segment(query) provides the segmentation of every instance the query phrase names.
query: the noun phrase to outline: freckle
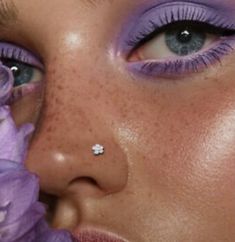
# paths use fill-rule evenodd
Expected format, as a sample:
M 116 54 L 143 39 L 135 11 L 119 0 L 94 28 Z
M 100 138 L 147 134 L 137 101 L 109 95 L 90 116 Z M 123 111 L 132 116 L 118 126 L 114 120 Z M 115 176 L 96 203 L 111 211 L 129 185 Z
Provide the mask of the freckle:
M 103 84 L 99 84 L 99 88 L 102 89 L 104 88 L 104 85 Z
M 219 83 L 219 79 L 217 78 L 216 78 L 212 80 L 214 81 L 212 82 Z M 208 79 L 210 78 L 205 78 Z
M 154 124 L 155 127 L 159 127 L 159 123 L 157 122 L 155 123 Z
M 94 95 L 94 99 L 96 100 L 99 99 L 100 95 L 100 93 L 98 93 Z
M 122 118 L 126 119 L 127 118 L 127 114 L 125 112 L 122 116 Z
M 60 145 L 58 145 L 57 148 L 57 150 L 61 151 L 62 150 L 62 146 Z
M 55 75 L 56 71 L 54 68 L 50 70 L 50 73 L 53 75 Z
M 51 136 L 48 136 L 47 138 L 47 142 L 48 140 L 49 142 L 52 140 Z
M 55 103 L 58 104 L 62 105 L 62 104 L 61 100 L 57 97 L 56 99 L 55 97 Z
M 57 123 L 59 120 L 59 118 L 57 117 L 54 119 Z
M 189 125 L 190 127 L 190 123 L 187 121 L 185 121 L 184 126 L 188 127 Z
M 55 56 L 54 58 L 53 56 L 52 63 L 57 61 L 57 56 Z
M 169 140 L 170 142 L 174 142 L 174 138 L 170 138 Z
M 151 198 L 152 197 L 152 193 L 148 193 L 148 197 Z
M 58 85 L 57 88 L 59 90 L 63 90 L 64 88 L 60 85 Z
M 47 128 L 46 131 L 48 133 L 52 132 L 52 127 L 51 126 Z
M 168 154 L 166 153 L 164 153 L 162 157 L 162 158 L 167 159 L 168 159 Z

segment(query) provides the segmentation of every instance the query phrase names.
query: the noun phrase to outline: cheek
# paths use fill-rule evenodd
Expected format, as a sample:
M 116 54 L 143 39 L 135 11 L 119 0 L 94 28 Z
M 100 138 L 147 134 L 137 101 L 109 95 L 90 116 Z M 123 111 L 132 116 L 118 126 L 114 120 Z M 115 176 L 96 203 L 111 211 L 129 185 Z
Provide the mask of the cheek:
M 148 91 L 149 97 L 146 97 L 138 106 L 142 114 L 137 116 L 136 112 L 131 112 L 124 127 L 129 127 L 133 135 L 135 144 L 130 148 L 134 160 L 139 161 L 134 164 L 139 177 L 147 183 L 143 186 L 147 190 L 158 191 L 164 195 L 166 200 L 172 201 L 172 195 L 179 202 L 185 203 L 185 206 L 201 206 L 208 209 L 207 205 L 212 203 L 214 207 L 225 207 L 235 212 L 235 192 L 234 188 L 235 180 L 235 113 L 234 109 L 235 105 L 235 88 L 234 81 L 230 77 L 235 75 L 235 71 L 224 68 L 224 72 L 211 75 L 197 75 L 197 79 L 185 79 L 176 84 L 170 83 L 161 86 L 161 94 L 157 92 Z

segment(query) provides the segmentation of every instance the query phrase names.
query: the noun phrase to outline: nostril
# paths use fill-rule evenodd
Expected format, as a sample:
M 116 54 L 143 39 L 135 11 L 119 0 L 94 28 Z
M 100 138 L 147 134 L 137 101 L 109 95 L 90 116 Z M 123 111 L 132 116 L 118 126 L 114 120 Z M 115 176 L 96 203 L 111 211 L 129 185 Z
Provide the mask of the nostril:
M 69 184 L 69 185 L 73 185 L 75 183 L 85 184 L 83 183 L 88 184 L 98 187 L 99 187 L 99 185 L 96 180 L 90 177 L 78 177 L 80 178 L 76 178 L 72 180 Z
M 96 197 L 103 196 L 103 195 L 105 192 L 103 188 L 101 186 L 94 178 L 86 176 L 82 177 L 81 177 L 73 179 L 69 184 L 69 186 L 68 191 L 69 191 L 76 196 L 79 196 L 80 198 L 89 197 Z

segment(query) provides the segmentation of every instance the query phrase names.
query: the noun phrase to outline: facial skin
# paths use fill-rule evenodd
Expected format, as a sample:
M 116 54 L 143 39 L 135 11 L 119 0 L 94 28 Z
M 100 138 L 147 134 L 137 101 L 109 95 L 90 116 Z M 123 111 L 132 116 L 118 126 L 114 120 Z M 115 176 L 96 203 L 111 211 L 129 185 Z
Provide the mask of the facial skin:
M 195 242 L 214 241 L 234 241 L 235 235 L 235 111 L 235 53 L 222 58 L 221 64 L 209 67 L 202 72 L 185 76 L 176 81 L 160 78 L 151 79 L 133 75 L 124 68 L 126 60 L 121 56 L 114 55 L 115 42 L 122 28 L 123 21 L 141 1 L 120 0 L 116 1 L 101 1 L 97 5 L 81 0 L 15 0 L 14 2 L 19 11 L 19 20 L 13 27 L 7 38 L 32 50 L 41 55 L 45 65 L 45 92 L 36 134 L 32 140 L 27 161 L 28 168 L 40 176 L 42 193 L 53 195 L 56 199 L 51 220 L 52 226 L 71 230 L 94 227 L 113 232 L 132 242 L 190 241 Z M 13 112 L 19 123 L 35 120 L 39 111 L 35 111 L 35 99 L 26 103 L 33 106 L 19 119 L 19 113 Z M 90 149 L 96 143 L 104 145 L 105 155 L 95 157 Z M 235 0 L 230 0 L 229 4 L 235 8 Z

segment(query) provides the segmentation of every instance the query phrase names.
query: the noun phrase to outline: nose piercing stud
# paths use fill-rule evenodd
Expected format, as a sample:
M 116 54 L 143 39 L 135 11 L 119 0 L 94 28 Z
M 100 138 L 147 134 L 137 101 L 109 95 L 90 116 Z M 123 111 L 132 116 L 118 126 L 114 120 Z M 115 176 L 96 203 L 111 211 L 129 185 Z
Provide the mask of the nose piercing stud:
M 103 146 L 99 144 L 95 144 L 92 148 L 93 154 L 96 156 L 104 154 L 104 146 Z

